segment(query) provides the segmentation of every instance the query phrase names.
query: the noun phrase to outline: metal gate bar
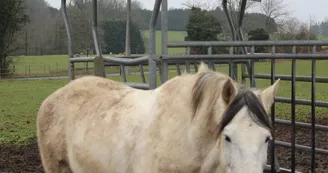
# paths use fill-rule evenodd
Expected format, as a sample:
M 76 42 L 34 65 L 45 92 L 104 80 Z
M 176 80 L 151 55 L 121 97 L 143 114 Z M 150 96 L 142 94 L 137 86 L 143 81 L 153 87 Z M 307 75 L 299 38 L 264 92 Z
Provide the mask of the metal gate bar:
M 157 87 L 157 80 L 156 61 L 156 41 L 155 37 L 156 33 L 155 28 L 157 21 L 159 11 L 162 0 L 156 0 L 154 6 L 152 15 L 150 20 L 149 29 L 149 39 L 150 43 L 149 48 L 149 58 L 148 62 L 149 66 L 149 83 L 150 89 L 153 89 Z
M 139 67 L 140 75 L 143 83 L 146 83 L 145 75 L 144 74 L 143 65 L 140 64 Z
M 232 36 L 232 40 L 235 41 L 240 40 L 238 41 L 243 41 L 244 39 L 241 26 L 242 28 L 243 20 L 244 16 L 247 2 L 247 0 L 241 0 L 240 2 L 240 6 L 239 15 L 237 21 L 237 26 L 234 26 L 231 15 L 228 11 L 227 4 L 227 0 L 223 0 L 222 3 L 223 9 L 226 15 L 230 28 Z M 242 74 L 242 76 L 245 74 L 247 68 L 248 74 L 253 74 L 251 70 L 251 65 L 250 63 L 254 60 L 248 60 L 246 64 L 241 64 Z M 236 63 L 232 61 L 232 63 L 234 74 L 236 74 L 238 73 L 237 68 L 237 64 L 234 64 Z M 242 47 L 240 53 L 245 54 L 247 54 L 248 53 L 246 47 Z M 233 48 L 234 54 L 238 53 L 236 48 Z M 234 80 L 235 80 L 239 79 L 237 77 L 239 76 L 232 76 Z M 251 80 L 251 85 L 257 85 L 254 83 L 256 82 Z M 252 1 L 261 2 L 261 0 L 250 0 Z M 242 79 L 241 79 L 244 84 L 245 81 L 243 77 L 242 77 Z
M 188 47 L 202 46 L 206 47 L 210 46 L 215 47 L 240 47 L 244 46 L 248 47 L 255 46 L 327 46 L 328 42 L 328 41 L 324 40 L 280 40 L 274 41 L 270 40 L 267 40 L 263 41 L 196 41 L 176 42 L 168 42 L 168 46 L 169 48 Z M 264 56 L 267 53 L 263 53 Z
M 277 169 L 279 173 L 280 171 L 280 167 L 278 164 L 276 153 L 275 142 L 276 144 L 275 137 L 276 136 L 274 136 L 270 143 L 271 163 L 271 173 L 274 173 Z M 271 61 L 271 85 L 273 85 L 275 81 L 275 61 L 273 58 Z M 272 105 L 271 110 L 271 122 L 274 133 L 275 131 L 275 101 Z M 275 46 L 272 46 L 272 50 L 271 52 L 273 56 L 276 53 Z M 252 73 L 253 77 L 254 79 L 254 73 Z
M 292 126 L 291 143 L 291 147 L 292 145 L 291 152 L 291 171 L 294 172 L 295 172 L 295 142 L 296 144 L 295 138 L 296 134 L 295 123 L 296 104 L 291 104 L 291 118 Z M 291 66 L 292 70 L 291 74 L 292 78 L 291 87 L 291 99 L 292 103 L 295 103 L 295 93 L 296 87 L 295 83 L 296 69 L 296 59 L 292 59 L 292 63 Z M 293 54 L 296 54 L 296 46 L 293 46 L 292 50 Z
M 64 20 L 64 22 L 66 30 L 68 42 L 67 46 L 68 50 L 68 77 L 69 81 L 73 80 L 75 79 L 74 68 L 74 63 L 73 63 L 69 61 L 72 57 L 73 58 L 72 41 L 71 26 L 69 21 L 68 18 L 66 4 L 66 0 L 61 0 L 61 5 L 62 13 Z
M 161 11 L 161 20 L 162 42 L 162 55 L 168 55 L 168 49 L 167 45 L 168 41 L 168 0 L 162 0 Z M 162 71 L 160 71 L 160 72 L 162 79 L 162 84 L 166 82 L 168 79 L 168 63 L 165 59 L 161 59 L 161 63 Z
M 295 81 L 308 82 L 312 82 L 312 77 L 308 76 L 296 76 L 295 79 Z M 279 79 L 282 80 L 290 81 L 292 79 L 290 75 L 275 75 L 275 80 Z M 271 79 L 271 75 L 269 74 L 254 74 L 254 78 L 261 79 Z M 328 83 L 328 78 L 319 77 L 315 77 L 317 78 L 314 78 L 316 83 Z M 245 78 L 249 78 L 251 76 L 247 74 L 244 75 Z
M 68 55 L 69 71 L 68 69 L 69 81 L 70 81 L 75 79 L 74 68 L 74 63 L 79 62 L 94 62 L 95 70 L 95 75 L 98 76 L 106 77 L 104 66 L 104 62 L 112 62 L 119 63 L 122 65 L 137 65 L 145 63 L 148 60 L 150 68 L 150 80 L 150 84 L 154 89 L 156 86 L 156 64 L 154 60 L 156 57 L 155 51 L 149 58 L 148 56 L 144 57 L 140 57 L 133 59 L 127 59 L 108 56 L 103 58 L 100 45 L 98 38 L 97 31 L 98 24 L 97 26 L 97 0 L 93 0 L 93 15 L 92 34 L 95 48 L 97 56 L 95 57 L 74 57 L 72 47 L 72 32 L 70 24 L 68 17 L 66 4 L 66 0 L 61 0 L 62 15 L 63 15 L 65 26 L 67 32 L 68 40 L 68 51 L 69 57 Z M 153 15 L 151 22 L 155 27 L 157 17 L 157 15 L 154 17 Z M 158 0 L 157 5 L 159 9 L 160 2 L 162 1 Z M 140 85 L 136 85 L 138 87 Z M 141 87 L 145 87 L 144 85 Z
M 315 125 L 316 126 L 312 127 L 312 124 L 309 123 L 299 122 L 296 121 L 295 124 L 296 127 L 308 128 L 312 129 L 313 128 L 315 128 L 315 130 L 324 131 L 328 132 L 328 126 L 315 124 Z M 291 121 L 287 120 L 277 119 L 274 120 L 275 124 L 285 125 L 289 126 L 291 125 Z
M 311 144 L 312 149 L 311 160 L 311 172 L 316 172 L 316 167 L 315 156 L 316 152 L 315 143 L 315 134 L 316 130 L 315 126 L 316 120 L 315 102 L 316 98 L 315 96 L 316 76 L 316 60 L 314 59 L 312 60 L 311 75 L 312 79 L 311 86 L 311 122 L 312 132 L 311 137 L 312 135 L 312 142 L 311 140 L 312 146 Z M 313 46 L 312 49 L 312 53 L 315 54 L 316 52 L 316 46 Z
M 187 56 L 183 55 L 168 55 L 166 58 L 170 60 L 176 60 L 180 61 L 185 60 L 185 61 L 190 60 L 195 60 L 204 61 L 218 59 L 227 60 L 232 59 L 230 60 L 241 59 L 273 59 L 296 59 L 311 60 L 313 59 L 328 60 L 328 55 L 324 54 L 314 54 L 316 55 L 310 54 L 277 54 L 273 56 L 267 55 L 252 55 L 248 54 L 244 55 L 240 54 L 234 55 L 221 55 L 217 54 L 219 55 L 191 55 Z
M 307 105 L 311 106 L 312 105 L 312 101 L 311 100 L 297 99 L 293 100 L 296 102 L 292 102 L 292 99 L 283 97 L 276 97 L 275 100 L 276 102 L 287 103 L 293 103 L 301 105 Z M 328 102 L 320 101 L 316 101 L 314 102 L 315 106 L 320 107 L 328 107 Z
M 311 152 L 313 154 L 312 152 L 314 151 L 314 153 L 322 154 L 324 155 L 328 155 L 328 150 L 326 149 L 316 148 L 315 147 L 313 151 L 313 147 L 310 147 L 302 145 L 294 144 L 294 146 L 293 145 L 293 144 L 286 142 L 279 141 L 275 141 L 275 145 L 288 148 L 292 148 L 292 149 L 294 148 L 294 150 L 297 149 L 301 150 L 302 151 Z M 295 165 L 294 166 L 295 168 Z

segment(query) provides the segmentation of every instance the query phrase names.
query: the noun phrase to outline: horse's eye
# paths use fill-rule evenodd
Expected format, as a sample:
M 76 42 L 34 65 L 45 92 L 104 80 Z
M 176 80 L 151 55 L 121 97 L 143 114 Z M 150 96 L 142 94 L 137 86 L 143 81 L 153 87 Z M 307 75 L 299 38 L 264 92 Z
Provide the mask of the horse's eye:
M 227 136 L 225 136 L 225 140 L 228 142 L 231 142 L 231 139 Z
M 267 137 L 265 141 L 266 144 L 270 139 L 270 137 Z

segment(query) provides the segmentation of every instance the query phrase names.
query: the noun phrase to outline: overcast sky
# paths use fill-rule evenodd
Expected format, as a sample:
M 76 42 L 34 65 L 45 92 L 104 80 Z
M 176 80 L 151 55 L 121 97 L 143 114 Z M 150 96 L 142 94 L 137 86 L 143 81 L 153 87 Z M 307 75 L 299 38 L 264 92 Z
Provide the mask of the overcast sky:
M 288 5 L 288 9 L 294 13 L 292 15 L 304 22 L 308 22 L 309 20 L 309 16 L 312 15 L 314 16 L 316 21 L 321 21 L 328 17 L 328 9 L 327 11 L 328 4 L 328 0 L 284 0 L 286 5 L 287 3 Z M 168 0 L 169 8 L 174 7 L 172 8 L 177 8 L 182 7 L 182 4 L 187 1 L 185 0 Z M 138 0 L 143 4 L 144 8 L 151 9 L 152 9 L 154 4 L 154 0 Z M 46 0 L 50 5 L 56 8 L 60 8 L 60 0 Z M 208 0 L 206 1 L 210 1 L 214 2 L 219 0 Z M 198 3 L 200 1 L 194 0 Z

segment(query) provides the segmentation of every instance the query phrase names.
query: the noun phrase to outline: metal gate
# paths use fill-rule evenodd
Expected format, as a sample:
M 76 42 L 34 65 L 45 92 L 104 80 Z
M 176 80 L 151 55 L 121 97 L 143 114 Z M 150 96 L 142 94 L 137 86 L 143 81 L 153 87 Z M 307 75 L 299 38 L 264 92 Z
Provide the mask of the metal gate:
M 182 60 L 186 61 L 190 60 L 192 61 L 199 60 L 206 61 L 215 59 L 226 60 L 226 63 L 229 64 L 229 75 L 233 76 L 232 60 L 244 59 L 248 59 L 251 61 L 250 66 L 250 73 L 242 76 L 244 78 L 249 78 L 251 86 L 256 87 L 255 82 L 255 78 L 262 79 L 270 79 L 272 85 L 276 79 L 287 80 L 291 81 L 291 98 L 279 97 L 274 98 L 276 102 L 289 103 L 291 104 L 291 121 L 283 120 L 275 118 L 275 107 L 273 104 L 271 115 L 271 119 L 273 126 L 276 124 L 287 125 L 292 126 L 292 135 L 290 143 L 275 140 L 275 139 L 272 140 L 270 149 L 271 155 L 271 164 L 270 172 L 295 172 L 295 150 L 302 150 L 311 154 L 311 169 L 314 173 L 316 167 L 315 158 L 316 154 L 321 154 L 328 155 L 328 150 L 315 147 L 315 138 L 316 130 L 328 131 L 328 126 L 318 125 L 315 124 L 316 120 L 316 114 L 315 107 L 328 107 L 328 102 L 317 101 L 315 97 L 316 92 L 315 89 L 316 83 L 328 83 L 328 78 L 316 78 L 316 60 L 328 60 L 328 54 L 316 54 L 316 47 L 319 46 L 327 45 L 328 41 L 235 41 L 213 42 L 198 42 L 168 42 L 167 47 L 182 47 L 205 46 L 211 47 L 216 46 L 230 47 L 231 54 L 203 55 L 169 55 L 163 56 L 163 61 L 182 61 Z M 289 171 L 280 168 L 276 157 L 275 150 L 275 146 L 284 147 L 291 147 L 291 170 Z M 295 143 L 295 127 L 309 128 L 313 130 L 311 134 L 312 138 L 311 147 L 310 147 Z M 295 99 L 295 87 L 296 81 L 311 82 L 311 100 Z M 296 122 L 295 119 L 296 105 L 311 105 L 311 123 Z M 296 76 L 296 59 L 312 60 L 311 76 Z M 276 59 L 291 59 L 291 76 L 283 75 L 276 75 L 275 71 Z M 256 60 L 262 60 L 266 60 L 270 59 L 271 63 L 271 74 L 254 74 L 254 65 Z M 271 47 L 271 54 L 254 54 L 254 46 L 263 46 L 263 45 Z M 252 47 L 252 52 L 249 54 L 233 54 L 233 48 L 242 46 Z M 312 53 L 306 54 L 296 54 L 296 46 L 312 46 Z M 275 53 L 276 46 L 292 46 L 293 53 L 288 54 L 286 53 Z
M 62 0 L 62 10 L 68 37 L 68 46 L 69 80 L 75 79 L 74 70 L 74 63 L 83 62 L 94 62 L 95 70 L 95 75 L 105 77 L 104 62 L 111 65 L 128 66 L 134 66 L 139 65 L 143 83 L 127 83 L 125 74 L 123 73 L 124 83 L 135 88 L 146 89 L 154 89 L 157 85 L 157 66 L 159 66 L 161 84 L 168 80 L 169 64 L 177 64 L 177 71 L 180 76 L 180 69 L 178 64 L 186 64 L 186 72 L 190 72 L 190 65 L 202 61 L 208 62 L 209 66 L 215 70 L 216 64 L 227 64 L 229 68 L 229 76 L 238 81 L 238 76 L 237 65 L 241 63 L 241 82 L 245 84 L 247 78 L 251 87 L 256 87 L 255 79 L 270 79 L 272 85 L 276 79 L 286 80 L 291 81 L 291 98 L 279 97 L 274 98 L 276 102 L 288 103 L 291 104 L 291 121 L 277 119 L 275 116 L 275 105 L 273 105 L 271 113 L 271 120 L 273 125 L 278 124 L 292 126 L 292 134 L 290 143 L 278 141 L 274 138 L 270 144 L 271 162 L 265 170 L 267 172 L 296 172 L 295 167 L 295 150 L 302 150 L 311 154 L 311 173 L 316 172 L 316 164 L 315 160 L 316 154 L 321 154 L 328 155 L 328 150 L 316 148 L 315 137 L 316 131 L 328 131 L 328 126 L 318 125 L 315 124 L 316 116 L 316 107 L 328 107 L 328 102 L 317 101 L 315 96 L 316 92 L 315 87 L 317 83 L 328 83 L 328 78 L 316 77 L 316 60 L 328 60 L 328 54 L 318 54 L 316 51 L 317 46 L 328 46 L 328 41 L 310 41 L 306 40 L 288 41 L 243 41 L 243 37 L 241 28 L 245 5 L 247 0 L 241 0 L 241 11 L 236 29 L 232 22 L 226 7 L 227 0 L 223 0 L 223 6 L 227 16 L 232 32 L 233 41 L 201 41 L 179 42 L 168 42 L 168 15 L 167 17 L 168 8 L 167 0 L 156 0 L 151 18 L 149 28 L 150 37 L 149 56 L 136 57 L 128 56 L 121 58 L 109 56 L 105 57 L 102 55 L 97 34 L 97 1 L 93 0 L 93 24 L 92 31 L 97 57 L 73 57 L 71 31 L 66 8 L 66 0 Z M 291 170 L 284 169 L 279 166 L 279 161 L 276 156 L 276 147 L 291 147 Z M 295 143 L 295 127 L 307 128 L 312 129 L 311 136 L 311 147 Z M 311 82 L 311 100 L 295 99 L 296 85 L 296 81 Z M 161 5 L 162 19 L 162 49 L 161 56 L 156 56 L 155 41 L 155 27 Z M 307 105 L 311 106 L 311 123 L 297 122 L 295 118 L 296 105 Z M 311 76 L 296 76 L 296 59 L 311 60 Z M 277 59 L 291 59 L 291 75 L 276 75 L 275 68 Z M 271 63 L 271 74 L 254 74 L 255 63 L 259 60 L 269 60 Z M 189 48 L 199 46 L 207 47 L 209 53 L 205 55 L 189 55 Z M 187 55 L 168 55 L 168 48 L 184 47 L 187 51 Z M 229 54 L 212 54 L 212 47 L 229 47 Z M 270 53 L 261 54 L 257 54 L 253 51 L 255 46 L 265 46 L 270 48 Z M 309 46 L 313 49 L 311 53 L 299 54 L 295 51 L 297 46 Z M 276 53 L 277 46 L 292 46 L 292 53 Z M 149 84 L 147 84 L 143 72 L 142 65 L 149 65 Z M 250 47 L 252 52 L 247 52 L 246 47 Z

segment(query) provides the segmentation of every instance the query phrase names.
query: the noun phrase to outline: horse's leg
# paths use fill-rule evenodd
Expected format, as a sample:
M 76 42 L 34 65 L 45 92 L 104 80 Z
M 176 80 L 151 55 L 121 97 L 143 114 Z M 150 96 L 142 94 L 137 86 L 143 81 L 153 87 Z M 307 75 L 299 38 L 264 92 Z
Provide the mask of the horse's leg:
M 72 172 L 67 161 L 65 160 L 58 161 L 58 159 L 56 159 L 49 157 L 46 156 L 42 161 L 42 163 L 45 173 L 72 173 Z
M 63 144 L 60 140 L 60 139 L 54 141 L 53 139 L 51 140 L 47 139 L 47 137 L 43 138 L 45 139 L 41 138 L 39 140 L 39 148 L 43 167 L 46 173 L 72 173 L 68 161 L 65 156 L 66 154 L 65 149 L 64 149 L 62 144 Z
M 55 111 L 52 104 L 48 102 L 43 104 L 40 108 L 38 115 L 37 122 L 37 128 L 38 144 L 41 158 L 43 167 L 46 173 L 72 173 L 67 159 L 66 152 L 66 144 L 62 126 L 60 116 L 56 115 L 56 118 L 54 118 Z

